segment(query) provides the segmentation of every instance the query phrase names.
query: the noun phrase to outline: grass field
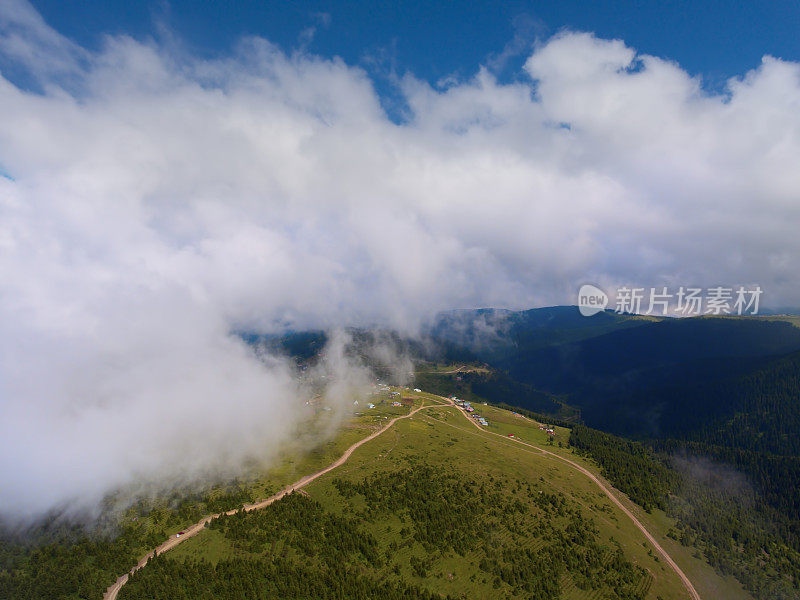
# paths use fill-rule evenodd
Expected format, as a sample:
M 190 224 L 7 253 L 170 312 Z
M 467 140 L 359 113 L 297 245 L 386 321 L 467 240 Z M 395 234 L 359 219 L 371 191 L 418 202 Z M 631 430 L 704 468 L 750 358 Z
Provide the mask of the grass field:
M 471 530 L 478 531 L 482 541 L 463 555 L 448 548 L 433 551 L 406 534 L 411 525 L 408 509 L 382 507 L 380 497 L 371 504 L 361 495 L 343 496 L 342 481 L 361 486 L 366 481 L 378 486 L 394 473 L 407 473 L 424 466 L 434 473 L 445 473 L 493 491 L 495 502 L 527 501 L 538 493 L 562 496 L 568 514 L 573 510 L 589 523 L 608 561 L 619 546 L 628 564 L 640 569 L 633 585 L 639 598 L 688 599 L 688 593 L 676 575 L 656 554 L 640 531 L 587 477 L 565 463 L 511 440 L 508 435 L 570 458 L 596 473 L 596 467 L 567 448 L 568 430 L 556 427 L 553 439 L 536 422 L 492 406 L 476 405 L 476 410 L 490 422 L 483 432 L 474 427 L 452 406 L 428 408 L 407 419 L 399 420 L 394 427 L 355 451 L 347 463 L 309 484 L 303 491 L 331 514 L 358 518 L 361 527 L 375 539 L 385 562 L 367 567 L 377 578 L 402 580 L 432 592 L 465 598 L 515 598 L 515 586 L 493 577 L 480 567 L 492 548 L 513 552 L 525 548 L 535 553 L 553 548 L 550 534 L 570 525 L 560 516 L 544 516 L 532 505 L 526 509 L 525 523 L 505 522 L 492 505 L 473 505 Z M 261 482 L 265 492 L 329 464 L 350 445 L 389 418 L 408 411 L 408 407 L 393 407 L 382 403 L 354 418 L 335 439 L 305 456 L 284 463 Z M 688 550 L 665 536 L 671 524 L 663 513 L 648 514 L 625 501 L 691 578 L 703 598 L 749 599 L 735 580 L 722 578 Z M 216 530 L 208 529 L 169 552 L 171 559 L 202 559 L 212 563 L 236 557 L 245 558 L 252 553 Z M 588 585 L 581 576 L 566 572 L 556 582 L 562 598 L 579 600 L 620 597 L 609 587 Z M 433 395 L 404 392 L 403 396 L 413 396 L 415 405 L 442 401 Z

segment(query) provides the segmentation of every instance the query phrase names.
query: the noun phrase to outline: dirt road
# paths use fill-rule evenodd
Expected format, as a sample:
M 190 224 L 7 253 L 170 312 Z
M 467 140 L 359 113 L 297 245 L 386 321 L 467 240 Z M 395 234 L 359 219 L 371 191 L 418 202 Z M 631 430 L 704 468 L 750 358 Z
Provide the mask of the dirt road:
M 379 436 L 391 427 L 395 422 L 412 416 L 420 410 L 443 405 L 436 404 L 425 406 L 421 406 L 404 415 L 396 417 L 390 420 L 381 428 L 350 446 L 334 463 L 314 473 L 304 477 L 264 500 L 242 507 L 247 512 L 264 508 L 290 493 L 303 487 L 323 475 L 335 469 L 345 463 L 356 449 Z M 119 577 L 107 590 L 103 596 L 103 600 L 116 600 L 120 590 L 128 580 L 130 575 L 145 566 L 148 560 L 153 557 L 155 553 L 161 554 L 173 548 L 187 539 L 196 535 L 205 528 L 206 524 L 223 514 L 230 515 L 235 514 L 239 509 L 232 510 L 207 516 L 200 521 L 186 529 L 180 537 L 173 536 L 148 553 L 127 573 Z
M 638 519 L 601 480 L 588 470 L 571 460 L 537 446 L 522 441 L 515 438 L 509 438 L 484 429 L 459 408 L 460 413 L 481 432 L 529 447 L 568 464 L 592 480 L 606 495 L 636 526 L 683 582 L 693 600 L 701 600 L 692 583 L 675 562 Z M 314 473 L 304 477 L 263 501 L 243 506 L 246 512 L 264 508 L 294 491 L 300 489 L 316 479 L 344 464 L 356 449 L 379 436 L 399 420 L 410 417 L 423 409 L 444 405 L 435 404 L 416 408 L 406 415 L 393 418 L 381 428 L 350 446 L 334 463 Z M 223 513 L 219 513 L 206 517 L 185 530 L 184 534 L 179 537 L 171 537 L 141 559 L 131 571 L 119 577 L 115 583 L 109 587 L 104 595 L 102 600 L 116 600 L 118 593 L 128 580 L 129 575 L 142 568 L 155 553 L 162 554 L 203 530 L 206 524 Z M 239 509 L 233 509 L 223 514 L 232 515 Z M 454 402 L 444 399 L 452 406 Z
M 638 519 L 601 480 L 588 470 L 574 461 L 534 445 L 527 443 L 515 438 L 510 438 L 494 432 L 487 431 L 462 410 L 457 411 L 478 429 L 484 433 L 497 436 L 505 440 L 533 448 L 556 459 L 566 463 L 586 476 L 594 482 L 605 494 L 635 525 L 674 571 L 683 583 L 693 600 L 701 600 L 700 596 L 689 579 L 677 564 Z

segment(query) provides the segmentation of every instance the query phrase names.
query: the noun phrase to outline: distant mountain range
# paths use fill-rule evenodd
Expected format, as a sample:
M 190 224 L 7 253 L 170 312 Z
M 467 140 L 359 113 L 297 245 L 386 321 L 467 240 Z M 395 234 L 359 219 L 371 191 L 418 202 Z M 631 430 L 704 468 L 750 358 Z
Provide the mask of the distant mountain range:
M 376 338 L 418 361 L 483 363 L 490 367 L 490 373 L 466 378 L 492 401 L 503 401 L 536 411 L 564 415 L 563 405 L 578 413 L 586 424 L 610 432 L 641 438 L 684 437 L 743 410 L 755 409 L 755 404 L 729 392 L 762 371 L 778 378 L 790 377 L 791 371 L 782 366 L 795 360 L 793 353 L 800 352 L 800 317 L 789 316 L 661 318 L 603 312 L 584 318 L 575 306 L 558 306 L 519 311 L 497 309 L 457 310 L 440 314 L 419 338 L 409 339 L 392 332 L 352 331 L 351 352 L 369 354 L 364 350 Z M 263 344 L 303 361 L 311 361 L 327 342 L 325 332 L 295 332 L 280 336 L 248 336 L 248 342 Z M 759 419 L 749 425 L 758 429 Z
M 463 376 L 470 390 L 497 402 L 495 392 L 521 390 L 525 393 L 506 394 L 508 403 L 553 414 L 544 398 L 550 398 L 558 416 L 572 413 L 571 419 L 610 433 L 647 441 L 653 447 L 671 455 L 696 456 L 727 464 L 744 473 L 766 501 L 788 520 L 783 526 L 785 539 L 800 540 L 800 385 L 800 317 L 787 315 L 747 317 L 647 318 L 606 312 L 583 318 L 576 307 L 552 307 L 519 312 L 497 311 L 462 311 L 441 315 L 431 332 L 438 339 L 464 344 L 463 351 L 490 365 L 497 373 L 491 376 L 503 385 L 488 385 L 488 377 Z
M 653 318 L 604 312 L 588 317 L 581 316 L 576 307 L 562 306 L 516 312 L 487 310 L 459 311 L 442 315 L 430 330 L 434 338 L 458 345 L 514 380 L 559 397 L 581 411 L 582 417 L 589 425 L 613 432 L 637 436 L 656 436 L 676 430 L 672 412 L 683 409 L 680 398 L 697 396 L 691 390 L 702 384 L 709 394 L 703 403 L 703 414 L 729 413 L 728 399 L 711 390 L 724 389 L 723 382 L 730 382 L 769 367 L 777 360 L 800 350 L 800 317 L 780 316 L 742 317 Z

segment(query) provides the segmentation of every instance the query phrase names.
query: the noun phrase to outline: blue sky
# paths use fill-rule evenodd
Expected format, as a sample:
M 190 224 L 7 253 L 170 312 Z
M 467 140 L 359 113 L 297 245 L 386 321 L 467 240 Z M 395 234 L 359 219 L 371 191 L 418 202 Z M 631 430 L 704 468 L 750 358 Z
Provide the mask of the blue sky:
M 158 36 L 163 24 L 195 53 L 222 54 L 244 33 L 263 36 L 287 50 L 306 45 L 311 52 L 325 56 L 339 55 L 349 64 L 362 64 L 372 72 L 409 70 L 419 77 L 433 82 L 452 74 L 463 77 L 473 75 L 479 64 L 493 63 L 501 78 L 515 76 L 536 38 L 545 39 L 564 28 L 594 32 L 600 38 L 618 38 L 640 51 L 677 61 L 689 74 L 702 74 L 706 88 L 719 89 L 726 79 L 757 67 L 764 53 L 792 61 L 800 60 L 800 3 L 789 0 L 765 2 L 693 1 L 682 0 L 654 2 L 633 1 L 553 2 L 390 2 L 379 0 L 348 2 L 271 2 L 244 0 L 234 2 L 177 0 L 142 2 L 123 0 L 86 1 L 34 0 L 33 4 L 51 26 L 85 47 L 96 49 L 105 33 L 127 33 L 137 38 Z M 303 35 L 314 28 L 312 41 Z

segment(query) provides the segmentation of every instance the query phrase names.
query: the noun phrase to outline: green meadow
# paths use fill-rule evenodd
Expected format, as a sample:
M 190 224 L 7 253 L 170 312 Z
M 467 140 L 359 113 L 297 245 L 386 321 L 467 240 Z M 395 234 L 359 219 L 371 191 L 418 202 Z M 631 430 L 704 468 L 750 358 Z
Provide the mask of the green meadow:
M 247 593 L 312 595 L 312 590 L 346 585 L 354 597 L 536 598 L 595 599 L 605 598 L 678 599 L 690 597 L 683 584 L 624 513 L 583 473 L 535 447 L 565 456 L 597 473 L 597 467 L 568 448 L 569 430 L 557 426 L 551 437 L 539 423 L 491 405 L 474 404 L 475 410 L 489 421 L 488 427 L 476 428 L 455 406 L 443 405 L 440 397 L 403 391 L 403 396 L 427 407 L 357 449 L 345 464 L 317 479 L 302 490 L 264 509 L 219 520 L 131 578 L 119 598 L 165 597 L 205 580 L 218 586 L 221 576 L 237 583 L 215 592 L 213 597 L 246 597 Z M 346 448 L 397 415 L 407 414 L 411 407 L 381 402 L 352 419 L 333 440 L 299 458 L 285 461 L 260 482 L 265 494 L 333 462 Z M 703 598 L 750 598 L 733 579 L 720 577 L 699 558 L 665 536 L 671 524 L 663 513 L 648 514 L 624 500 L 688 575 Z M 290 573 L 303 573 L 304 584 L 296 588 L 287 587 Z

